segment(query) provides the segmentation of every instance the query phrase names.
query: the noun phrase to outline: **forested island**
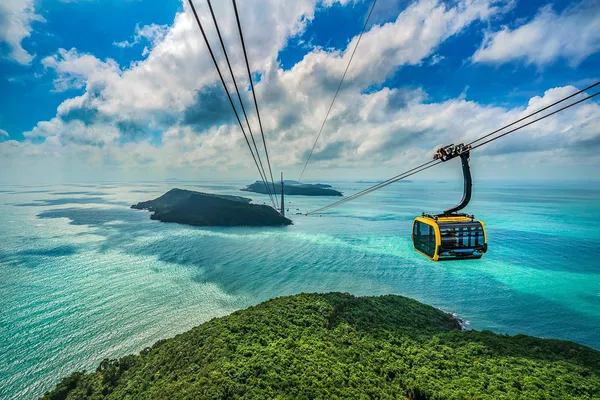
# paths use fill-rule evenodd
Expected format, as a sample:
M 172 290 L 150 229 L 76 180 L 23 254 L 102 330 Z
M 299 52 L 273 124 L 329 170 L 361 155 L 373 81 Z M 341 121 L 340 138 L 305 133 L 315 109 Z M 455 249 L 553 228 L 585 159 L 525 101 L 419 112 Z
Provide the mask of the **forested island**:
M 291 225 L 292 221 L 282 216 L 271 206 L 251 204 L 251 199 L 237 196 L 218 195 L 179 189 L 173 189 L 156 199 L 138 203 L 130 207 L 134 209 L 152 211 L 151 219 L 166 222 L 172 222 L 196 226 L 272 226 Z
M 524 335 L 510 336 L 484 331 L 462 331 L 458 319 L 435 308 L 401 296 L 360 297 L 339 293 L 303 294 L 275 299 L 222 318 L 213 319 L 173 338 L 159 341 L 139 354 L 102 362 L 94 373 L 76 372 L 65 378 L 42 398 L 46 400 L 71 399 L 171 399 L 277 398 L 294 399 L 330 398 L 427 399 L 590 399 L 600 397 L 600 352 L 568 341 L 541 339 Z
M 332 189 L 331 185 L 317 183 L 319 184 L 310 184 L 300 183 L 296 181 L 288 180 L 284 180 L 284 195 L 294 195 L 317 196 L 343 196 L 343 194 L 336 190 Z M 267 190 L 263 181 L 257 181 L 239 190 L 263 194 L 268 194 Z M 281 184 L 279 183 L 275 184 L 275 194 L 281 194 Z M 269 185 L 270 189 L 272 190 L 272 185 Z

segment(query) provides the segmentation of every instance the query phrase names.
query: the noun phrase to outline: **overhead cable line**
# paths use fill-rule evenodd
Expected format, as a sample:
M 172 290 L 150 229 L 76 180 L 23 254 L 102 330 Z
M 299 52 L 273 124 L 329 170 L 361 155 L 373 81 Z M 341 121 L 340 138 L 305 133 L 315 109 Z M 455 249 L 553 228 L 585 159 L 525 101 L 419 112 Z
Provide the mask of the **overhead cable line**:
M 574 102 L 560 108 L 550 113 L 536 119 L 518 127 L 504 133 L 500 135 L 487 140 L 477 145 L 472 146 L 471 150 L 478 148 L 484 145 L 494 141 L 505 136 L 530 125 L 534 123 L 556 114 L 569 108 L 600 95 L 600 91 Z
M 204 40 L 206 44 L 215 67 L 219 76 L 237 120 L 246 142 L 251 153 L 255 164 L 257 168 L 263 182 L 268 192 L 269 189 L 265 179 L 263 176 L 260 168 L 249 141 L 240 119 L 230 94 L 213 52 L 205 32 L 195 8 L 192 0 L 187 0 L 190 6 L 194 15 L 195 19 L 202 34 Z M 270 194 L 271 201 L 276 209 L 277 208 L 275 204 L 271 195 Z
M 385 181 L 354 194 L 346 198 L 330 204 L 313 211 L 307 213 L 306 215 L 314 214 L 343 204 L 347 202 L 358 198 L 396 182 L 444 162 L 439 160 L 432 160 Z M 558 109 L 508 131 L 489 139 L 470 148 L 471 151 L 526 127 L 581 103 L 600 95 L 600 91 L 571 103 Z M 470 143 L 475 143 L 507 128 L 514 125 L 519 122 L 531 117 L 552 106 L 551 105 L 538 110 L 519 120 L 505 126 Z M 582 90 L 558 101 L 552 104 L 556 105 L 584 91 Z M 583 90 L 597 86 L 599 82 Z
M 271 179 L 271 182 L 273 186 L 273 192 L 275 196 L 276 193 L 274 181 L 268 152 L 261 119 L 258 105 L 255 93 L 252 76 L 249 63 L 245 44 L 240 20 L 237 7 L 236 1 L 232 0 L 238 28 L 247 69 L 248 77 L 250 84 L 256 110 L 260 129 L 269 170 Z
M 300 182 L 306 169 L 308 164 L 315 149 L 317 143 L 320 137 L 336 99 L 338 95 L 344 80 L 357 49 L 363 35 L 365 31 L 374 8 L 378 0 L 373 0 L 370 10 L 368 14 L 361 32 L 359 36 L 356 44 L 350 57 L 349 61 L 343 74 L 334 96 L 319 131 L 311 150 L 306 161 L 302 171 L 299 177 L 298 182 Z
M 573 97 L 585 92 L 594 87 L 600 85 L 600 81 L 599 81 L 591 85 L 568 96 L 561 99 L 530 114 L 515 121 L 510 124 L 506 125 L 501 128 L 487 134 L 469 143 L 469 145 L 472 145 L 503 130 L 535 115 L 567 100 Z
M 262 171 L 262 176 L 264 176 L 264 180 L 268 182 L 268 178 L 265 171 L 255 139 L 247 115 L 234 74 L 228 55 L 218 24 L 212 5 L 211 0 L 207 0 L 212 19 L 214 23 L 216 30 L 226 61 L 234 86 L 248 129 L 258 159 L 258 163 Z M 275 202 L 277 203 L 275 188 L 273 183 L 273 189 L 272 193 L 267 183 L 267 189 L 269 196 L 275 196 Z M 264 142 L 264 135 L 263 140 Z M 272 172 L 271 177 L 272 179 Z
M 321 212 L 334 207 L 338 206 L 367 194 L 408 177 L 437 165 L 443 161 L 432 160 L 426 163 L 420 165 L 412 169 L 387 180 L 348 197 L 315 210 L 307 213 L 304 215 L 309 215 Z

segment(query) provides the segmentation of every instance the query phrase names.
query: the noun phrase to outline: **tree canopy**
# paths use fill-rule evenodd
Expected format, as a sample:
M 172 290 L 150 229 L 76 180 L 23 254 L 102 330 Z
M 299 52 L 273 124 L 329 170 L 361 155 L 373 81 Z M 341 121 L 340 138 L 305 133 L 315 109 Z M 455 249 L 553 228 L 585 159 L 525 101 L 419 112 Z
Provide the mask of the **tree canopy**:
M 512 336 L 495 334 L 488 331 L 463 331 L 455 318 L 437 309 L 401 296 L 360 297 L 339 293 L 303 294 L 275 299 L 222 318 L 214 319 L 173 338 L 160 341 L 136 355 L 130 355 L 117 360 L 104 360 L 94 373 L 76 372 L 66 378 L 42 398 L 47 400 L 72 399 L 221 399 L 247 398 L 312 399 L 316 398 L 389 399 L 600 399 L 600 352 L 571 342 L 543 339 L 522 335 Z

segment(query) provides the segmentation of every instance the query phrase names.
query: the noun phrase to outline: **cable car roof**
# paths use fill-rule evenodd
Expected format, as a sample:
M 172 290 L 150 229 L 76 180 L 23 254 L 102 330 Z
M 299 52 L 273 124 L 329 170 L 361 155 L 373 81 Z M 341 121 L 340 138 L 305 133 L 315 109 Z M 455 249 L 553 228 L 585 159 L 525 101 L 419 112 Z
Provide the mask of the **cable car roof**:
M 470 215 L 438 215 L 434 216 L 430 215 L 423 215 L 422 217 L 418 217 L 417 220 L 422 220 L 422 221 L 426 220 L 438 223 L 441 222 L 469 222 L 474 221 L 474 216 Z

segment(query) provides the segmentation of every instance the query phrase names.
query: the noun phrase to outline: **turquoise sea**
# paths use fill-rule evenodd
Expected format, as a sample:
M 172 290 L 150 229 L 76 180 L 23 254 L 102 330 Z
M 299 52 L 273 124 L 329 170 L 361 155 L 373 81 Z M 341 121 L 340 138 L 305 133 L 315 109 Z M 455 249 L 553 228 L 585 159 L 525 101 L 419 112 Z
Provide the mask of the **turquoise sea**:
M 565 339 L 600 349 L 600 184 L 568 183 L 477 183 L 469 211 L 487 223 L 489 251 L 481 261 L 433 263 L 413 252 L 410 236 L 412 218 L 423 211 L 436 212 L 459 201 L 462 182 L 413 182 L 396 184 L 316 217 L 295 215 L 332 201 L 326 198 L 288 197 L 293 226 L 277 228 L 197 228 L 151 221 L 147 212 L 128 209 L 131 204 L 154 198 L 173 187 L 247 196 L 262 204 L 266 197 L 238 191 L 246 182 L 168 182 L 78 184 L 59 186 L 0 186 L 0 399 L 34 399 L 75 369 L 93 369 L 101 360 L 136 352 L 160 339 L 176 335 L 211 318 L 221 316 L 277 296 L 306 292 L 344 291 L 358 295 L 401 294 L 457 314 L 473 329 Z M 330 182 L 347 195 L 370 186 L 365 183 Z

